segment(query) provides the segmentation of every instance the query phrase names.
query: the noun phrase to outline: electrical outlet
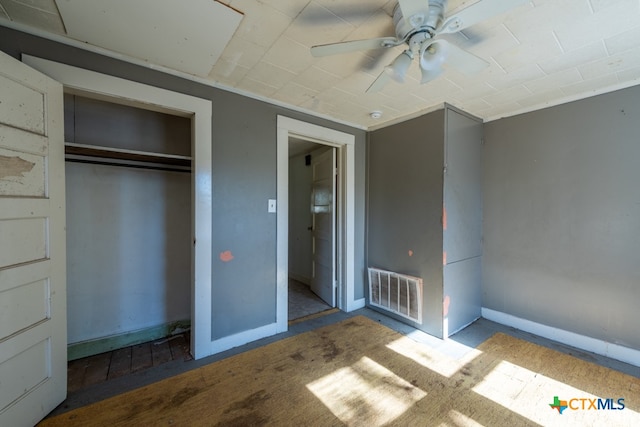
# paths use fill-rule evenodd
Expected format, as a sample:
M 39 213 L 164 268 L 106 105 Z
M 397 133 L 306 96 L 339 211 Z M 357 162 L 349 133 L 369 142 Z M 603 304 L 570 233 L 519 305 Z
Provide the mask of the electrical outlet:
M 274 199 L 269 199 L 268 202 L 268 212 L 271 213 L 276 213 L 276 200 Z

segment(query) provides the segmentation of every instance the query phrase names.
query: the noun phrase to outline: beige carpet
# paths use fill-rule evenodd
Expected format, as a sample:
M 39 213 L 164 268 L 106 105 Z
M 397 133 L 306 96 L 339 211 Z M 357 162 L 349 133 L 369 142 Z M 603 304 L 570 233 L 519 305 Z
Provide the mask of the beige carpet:
M 477 426 L 569 425 L 640 426 L 640 379 L 601 367 L 549 349 L 498 333 L 475 349 L 470 348 L 462 358 L 453 359 L 364 317 L 358 316 L 339 323 L 276 342 L 148 386 L 42 421 L 41 426 L 240 426 L 263 425 L 287 426 L 384 425 L 415 426 Z M 598 403 L 597 397 L 608 407 L 619 407 L 619 399 L 624 399 L 624 409 L 587 409 L 592 402 Z M 569 407 L 560 411 L 551 407 L 556 397 Z

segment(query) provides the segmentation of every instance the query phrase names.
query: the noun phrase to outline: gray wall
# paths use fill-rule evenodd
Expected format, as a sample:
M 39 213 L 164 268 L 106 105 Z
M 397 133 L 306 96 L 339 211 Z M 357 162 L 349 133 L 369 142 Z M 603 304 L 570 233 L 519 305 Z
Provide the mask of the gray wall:
M 543 324 L 640 350 L 640 309 L 640 152 L 640 86 L 485 124 L 484 210 L 483 305 L 488 308 Z
M 424 288 L 423 323 L 415 326 L 439 338 L 442 334 L 442 320 L 443 282 L 442 271 L 443 249 L 442 215 L 444 147 L 444 109 L 408 121 L 371 132 L 369 141 L 368 202 L 368 254 L 369 266 L 423 278 Z
M 212 301 L 213 305 L 212 332 L 213 338 L 218 338 L 276 322 L 276 216 L 266 212 L 267 199 L 276 197 L 276 121 L 279 114 L 354 134 L 356 138 L 356 163 L 355 178 L 356 194 L 355 267 L 356 275 L 355 298 L 364 298 L 365 267 L 364 262 L 365 170 L 366 132 L 303 114 L 211 87 L 46 40 L 5 28 L 0 26 L 0 49 L 18 58 L 23 53 L 211 100 L 213 107 L 212 141 L 213 173 L 213 230 Z M 222 262 L 217 255 L 229 249 L 235 257 L 231 262 Z
M 190 230 L 191 226 L 190 174 L 185 173 L 77 163 L 66 163 L 67 246 L 67 318 L 69 344 L 137 331 L 191 318 L 190 298 L 191 290 Z

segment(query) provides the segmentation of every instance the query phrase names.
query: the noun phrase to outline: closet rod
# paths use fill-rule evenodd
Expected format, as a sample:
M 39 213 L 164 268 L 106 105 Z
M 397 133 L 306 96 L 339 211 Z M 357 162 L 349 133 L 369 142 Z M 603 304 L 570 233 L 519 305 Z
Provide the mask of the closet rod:
M 191 173 L 191 167 L 169 165 L 165 164 L 148 162 L 132 161 L 93 157 L 89 156 L 65 155 L 65 161 L 67 162 L 113 166 L 142 169 Z
M 122 166 L 133 166 L 134 164 L 140 167 L 147 165 L 157 170 L 157 164 L 167 168 L 185 170 L 190 170 L 191 166 L 191 157 L 185 156 L 129 150 L 82 144 L 71 143 L 67 142 L 65 145 L 65 154 L 67 159 L 76 161 L 81 160 L 87 163 L 93 162 L 95 163 L 99 162 L 103 164 L 118 164 Z

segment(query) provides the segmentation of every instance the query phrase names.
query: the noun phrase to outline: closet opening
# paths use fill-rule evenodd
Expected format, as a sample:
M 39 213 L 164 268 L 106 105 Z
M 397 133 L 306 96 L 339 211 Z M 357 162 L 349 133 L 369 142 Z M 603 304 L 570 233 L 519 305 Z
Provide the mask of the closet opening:
M 67 328 L 68 360 L 74 360 L 165 338 L 168 346 L 176 335 L 186 335 L 183 341 L 189 352 L 189 335 L 192 315 L 193 221 L 191 118 L 121 104 L 111 100 L 94 99 L 83 94 L 66 93 L 64 100 L 67 249 Z M 153 351 L 158 349 L 151 346 L 148 354 L 137 355 L 142 364 L 154 363 Z

